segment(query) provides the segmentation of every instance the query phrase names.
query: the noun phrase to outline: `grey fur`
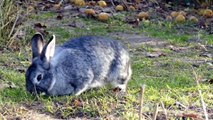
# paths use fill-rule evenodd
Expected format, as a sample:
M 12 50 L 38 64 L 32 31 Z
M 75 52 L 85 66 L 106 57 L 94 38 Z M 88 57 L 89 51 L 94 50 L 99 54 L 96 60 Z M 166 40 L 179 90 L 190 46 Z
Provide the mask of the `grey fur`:
M 38 40 L 39 38 L 43 38 L 41 34 L 35 34 L 32 39 L 33 61 L 26 73 L 26 89 L 31 93 L 39 93 L 44 92 L 48 95 L 78 95 L 88 89 L 95 87 L 100 87 L 109 83 L 116 87 L 120 87 L 124 91 L 126 90 L 126 86 L 131 76 L 131 70 L 130 59 L 129 54 L 127 50 L 120 42 L 106 38 L 94 36 L 87 36 L 74 39 L 68 41 L 62 45 L 55 47 L 55 51 L 53 56 L 49 56 L 48 60 L 48 53 L 46 52 L 49 48 L 54 47 L 53 37 L 43 48 L 40 54 L 37 42 L 40 42 L 44 40 Z

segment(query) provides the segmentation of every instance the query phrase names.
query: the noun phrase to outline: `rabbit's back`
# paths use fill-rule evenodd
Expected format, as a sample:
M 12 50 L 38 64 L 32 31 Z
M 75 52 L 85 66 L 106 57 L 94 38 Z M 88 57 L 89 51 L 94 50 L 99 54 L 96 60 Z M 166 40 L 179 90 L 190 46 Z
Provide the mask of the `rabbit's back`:
M 126 75 L 123 76 L 125 78 L 122 78 L 122 74 L 128 70 L 129 68 L 129 56 L 128 52 L 124 46 L 118 41 L 107 38 L 100 37 L 94 36 L 84 36 L 86 37 L 82 37 L 70 40 L 60 47 L 66 48 L 68 50 L 70 49 L 71 52 L 66 54 L 66 59 L 63 64 L 75 64 L 74 67 L 68 67 L 69 71 L 73 74 L 77 74 L 83 73 L 79 76 L 90 74 L 91 77 L 91 70 L 93 75 L 93 79 L 90 86 L 93 87 L 100 86 L 106 83 L 115 81 L 116 80 L 120 79 L 125 79 Z M 83 71 L 81 72 L 79 73 L 79 71 Z

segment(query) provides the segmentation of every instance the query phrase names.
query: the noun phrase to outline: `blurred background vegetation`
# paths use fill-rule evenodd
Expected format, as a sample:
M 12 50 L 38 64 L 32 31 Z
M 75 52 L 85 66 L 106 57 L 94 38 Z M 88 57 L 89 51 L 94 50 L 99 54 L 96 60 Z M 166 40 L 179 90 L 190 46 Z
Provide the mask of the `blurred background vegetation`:
M 170 2 L 175 5 L 182 5 L 194 7 L 211 7 L 211 6 L 213 3 L 213 1 L 211 0 L 163 0 L 168 3 L 169 2 Z
M 1 0 L 0 5 L 0 50 L 2 50 L 6 48 L 10 48 L 14 47 L 16 48 L 20 46 L 22 44 L 27 42 L 24 42 L 23 38 L 25 38 L 20 31 L 22 22 L 20 19 L 19 13 L 26 14 L 26 12 L 24 13 L 23 12 L 18 4 L 22 3 L 22 5 L 24 4 L 25 6 L 23 7 L 27 8 L 27 3 L 29 3 L 35 1 L 35 0 L 26 1 L 22 0 Z M 186 7 L 198 8 L 207 9 L 212 9 L 213 1 L 213 0 L 150 0 L 147 1 L 158 4 L 158 3 L 165 4 L 163 3 L 168 4 L 168 3 L 175 6 L 179 6 L 180 5 Z M 133 0 L 135 1 L 129 0 L 114 0 L 115 3 L 126 2 L 138 3 L 142 1 L 144 0 Z M 74 0 L 63 0 L 67 2 L 73 1 Z M 112 0 L 105 0 L 106 2 L 110 2 Z M 54 0 L 59 2 L 61 1 L 59 0 Z M 87 2 L 93 0 L 86 0 Z M 46 0 L 42 0 L 44 1 Z

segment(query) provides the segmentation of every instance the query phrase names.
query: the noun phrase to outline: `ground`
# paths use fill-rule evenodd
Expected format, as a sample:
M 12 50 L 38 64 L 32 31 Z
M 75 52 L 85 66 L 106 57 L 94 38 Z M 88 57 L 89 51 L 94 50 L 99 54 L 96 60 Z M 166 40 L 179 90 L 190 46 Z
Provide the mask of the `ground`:
M 152 119 L 157 105 L 159 106 L 158 110 L 157 119 L 162 120 L 167 118 L 172 119 L 205 119 L 201 101 L 201 96 L 206 104 L 209 119 L 213 119 L 213 92 L 212 88 L 213 78 L 213 63 L 212 59 L 213 53 L 213 36 L 204 30 L 199 30 L 195 27 L 190 27 L 191 24 L 176 24 L 171 22 L 161 21 L 149 23 L 142 21 L 136 26 L 122 21 L 122 17 L 129 14 L 125 12 L 117 13 L 109 22 L 102 22 L 95 19 L 80 15 L 75 10 L 59 13 L 52 10 L 42 11 L 29 15 L 27 20 L 23 24 L 26 29 L 25 41 L 25 45 L 13 51 L 6 49 L 0 51 L 1 55 L 0 60 L 0 118 L 7 119 L 40 119 L 41 117 L 44 119 L 124 119 L 138 119 L 140 94 L 140 89 L 141 85 L 145 84 L 143 111 L 143 115 L 145 119 Z M 25 72 L 30 63 L 31 55 L 29 41 L 35 31 L 39 31 L 45 34 L 46 40 L 51 34 L 56 34 L 56 40 L 59 45 L 70 38 L 86 35 L 99 35 L 109 37 L 120 41 L 127 46 L 130 52 L 133 72 L 132 77 L 128 85 L 127 94 L 124 96 L 120 96 L 108 86 L 101 88 L 90 90 L 78 96 L 49 97 L 40 95 L 36 96 L 27 93 L 25 87 Z M 202 95 L 199 95 L 199 90 L 202 90 Z M 63 18 L 58 17 L 63 15 Z M 165 109 L 167 114 L 165 116 Z

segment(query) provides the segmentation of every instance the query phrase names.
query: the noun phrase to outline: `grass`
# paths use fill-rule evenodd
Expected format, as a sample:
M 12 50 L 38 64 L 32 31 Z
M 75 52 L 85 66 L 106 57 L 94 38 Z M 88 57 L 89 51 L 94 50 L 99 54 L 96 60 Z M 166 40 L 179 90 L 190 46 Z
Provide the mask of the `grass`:
M 195 82 L 192 67 L 198 60 L 204 61 L 212 59 L 208 58 L 204 58 L 198 55 L 203 51 L 196 47 L 196 43 L 189 43 L 187 39 L 194 37 L 194 35 L 179 32 L 176 28 L 180 26 L 169 23 L 151 23 L 145 26 L 142 21 L 138 28 L 134 28 L 117 19 L 111 20 L 107 23 L 103 23 L 92 19 L 82 18 L 76 18 L 73 20 L 82 22 L 84 25 L 83 29 L 76 27 L 68 29 L 68 27 L 57 27 L 62 25 L 50 26 L 46 29 L 52 33 L 56 34 L 59 44 L 71 37 L 77 37 L 83 35 L 101 35 L 106 36 L 110 33 L 117 32 L 138 33 L 142 33 L 152 37 L 159 38 L 175 46 L 189 46 L 186 51 L 175 52 L 165 47 L 163 48 L 156 46 L 143 45 L 139 48 L 135 48 L 135 52 L 131 52 L 133 73 L 132 78 L 128 85 L 128 94 L 124 97 L 120 97 L 109 88 L 108 86 L 103 88 L 90 90 L 79 96 L 47 97 L 41 95 L 37 97 L 26 92 L 25 87 L 25 79 L 24 72 L 19 70 L 26 69 L 31 58 L 29 48 L 27 47 L 18 52 L 3 51 L 0 58 L 0 79 L 5 83 L 9 81 L 15 84 L 16 87 L 12 88 L 8 87 L 0 90 L 0 113 L 4 116 L 11 118 L 17 118 L 27 114 L 21 109 L 33 110 L 39 113 L 44 113 L 52 117 L 65 119 L 75 117 L 110 119 L 124 119 L 131 120 L 138 119 L 139 97 L 139 92 L 141 84 L 146 84 L 146 87 L 144 101 L 144 113 L 150 116 L 149 113 L 154 110 L 155 104 L 161 101 L 165 104 L 166 109 L 169 111 L 186 112 L 178 107 L 174 103 L 179 102 L 184 105 L 190 107 L 201 108 L 199 95 L 197 91 L 198 89 L 202 90 L 204 99 L 209 109 L 213 107 L 213 94 L 212 85 L 207 82 L 203 83 L 198 87 Z M 213 68 L 204 62 L 193 68 L 200 78 L 209 80 L 212 79 Z M 54 18 L 56 14 L 50 13 L 47 13 L 35 16 L 30 19 L 40 19 L 45 21 Z M 156 49 L 166 53 L 166 56 L 151 58 L 146 57 L 143 53 L 149 52 L 151 53 L 156 52 Z M 211 45 L 211 35 L 205 35 L 205 33 L 199 32 L 204 44 Z M 169 114 L 170 119 L 175 119 L 177 116 Z M 198 113 L 196 109 L 190 109 L 187 111 L 193 111 Z M 55 23 L 55 20 L 49 22 Z M 33 31 L 29 27 L 29 31 Z M 15 113 L 10 111 L 17 111 Z
M 31 19 L 35 20 L 48 19 L 53 19 L 56 15 L 56 13 L 54 12 L 43 12 L 42 15 L 33 15 L 29 16 L 31 17 Z

